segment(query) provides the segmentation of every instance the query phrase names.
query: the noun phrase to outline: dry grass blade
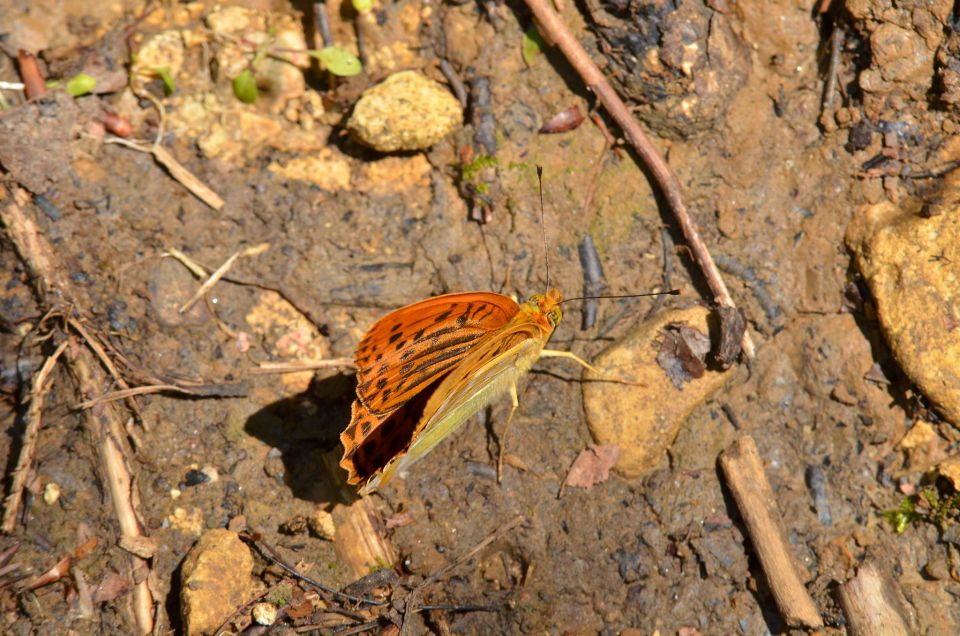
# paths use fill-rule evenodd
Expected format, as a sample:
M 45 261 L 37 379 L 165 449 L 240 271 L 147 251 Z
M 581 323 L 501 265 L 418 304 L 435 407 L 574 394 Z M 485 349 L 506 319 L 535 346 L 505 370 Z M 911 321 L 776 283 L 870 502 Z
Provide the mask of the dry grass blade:
M 190 300 L 185 303 L 179 309 L 179 313 L 183 313 L 187 311 L 201 298 L 214 287 L 219 280 L 229 271 L 238 258 L 242 256 L 255 256 L 263 253 L 271 246 L 267 243 L 263 243 L 258 245 L 238 251 L 233 254 L 214 272 L 209 277 L 201 286 Z
M 10 535 L 14 530 L 24 488 L 30 475 L 38 436 L 41 425 L 42 410 L 44 399 L 50 387 L 45 382 L 68 343 L 65 339 L 46 360 L 38 373 L 34 376 L 30 401 L 26 417 L 26 426 L 17 465 L 13 472 L 11 490 L 4 503 L 4 511 L 0 531 Z

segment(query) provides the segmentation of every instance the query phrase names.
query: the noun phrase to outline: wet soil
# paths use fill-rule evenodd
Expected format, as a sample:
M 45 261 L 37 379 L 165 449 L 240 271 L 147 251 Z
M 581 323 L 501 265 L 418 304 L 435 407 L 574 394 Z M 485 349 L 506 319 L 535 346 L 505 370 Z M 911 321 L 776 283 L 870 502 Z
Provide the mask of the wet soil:
M 542 360 L 522 382 L 502 483 L 496 483 L 497 435 L 509 412 L 509 400 L 497 401 L 372 499 L 383 520 L 408 512 L 413 522 L 388 531 L 403 575 L 429 576 L 519 513 L 528 519 L 424 595 L 428 602 L 488 608 L 414 618 L 409 633 L 538 634 L 652 633 L 761 634 L 786 631 L 716 466 L 717 454 L 745 431 L 755 438 L 806 581 L 831 633 L 846 633 L 834 592 L 866 558 L 877 559 L 893 575 L 913 612 L 918 633 L 957 633 L 959 584 L 950 576 L 952 549 L 931 524 L 914 524 L 898 535 L 882 517 L 918 485 L 927 467 L 904 456 L 899 443 L 916 418 L 927 415 L 946 444 L 957 438 L 952 426 L 926 411 L 890 358 L 842 240 L 847 223 L 858 204 L 922 196 L 937 185 L 903 178 L 902 164 L 921 172 L 957 126 L 948 65 L 951 15 L 919 4 L 909 9 L 866 0 L 819 15 L 810 2 L 749 2 L 671 5 L 567 2 L 564 15 L 579 37 L 636 104 L 682 184 L 686 200 L 758 343 L 758 355 L 721 394 L 691 415 L 658 467 L 642 479 L 612 478 L 589 489 L 558 489 L 574 459 L 592 440 L 584 421 L 579 369 L 558 360 Z M 238 152 L 214 153 L 173 114 L 162 143 L 185 167 L 227 201 L 219 212 L 198 201 L 148 154 L 103 142 L 102 113 L 110 109 L 132 118 L 139 139 L 151 139 L 159 125 L 153 105 L 126 92 L 71 98 L 61 93 L 30 103 L 5 90 L 9 108 L 0 115 L 0 159 L 6 184 L 17 184 L 47 202 L 27 208 L 91 313 L 91 322 L 143 377 L 245 384 L 243 397 L 203 398 L 164 393 L 136 397 L 141 414 L 129 423 L 141 525 L 160 546 L 150 565 L 162 630 L 181 631 L 178 568 L 201 532 L 242 517 L 290 561 L 313 563 L 313 575 L 338 588 L 354 579 L 327 540 L 287 532 L 290 521 L 334 502 L 323 465 L 349 420 L 354 383 L 348 369 L 286 375 L 250 375 L 258 362 L 350 357 L 367 327 L 389 310 L 438 293 L 477 289 L 529 296 L 553 284 L 572 297 L 584 287 L 577 246 L 589 233 L 598 247 L 608 294 L 638 293 L 663 285 L 665 237 L 673 285 L 685 291 L 665 306 L 696 303 L 706 289 L 675 225 L 629 152 L 617 158 L 591 122 L 559 135 L 538 135 L 540 124 L 574 103 L 587 113 L 593 100 L 556 51 L 523 61 L 520 41 L 531 20 L 522 5 L 444 4 L 403 0 L 382 9 L 369 51 L 393 51 L 391 61 L 340 84 L 311 72 L 307 90 L 321 95 L 326 112 L 313 129 L 262 102 L 247 108 L 297 137 L 318 160 L 316 180 L 295 179 L 273 169 L 300 156 L 292 144 L 240 135 Z M 62 368 L 54 372 L 23 517 L 0 548 L 20 541 L 16 562 L 41 574 L 91 535 L 100 542 L 77 566 L 94 586 L 112 572 L 131 577 L 92 441 L 78 418 L 76 391 Z M 487 225 L 470 221 L 472 201 L 460 181 L 461 148 L 473 144 L 475 121 L 426 152 L 380 156 L 348 140 L 341 125 L 358 93 L 395 69 L 415 67 L 442 81 L 436 56 L 443 54 L 466 81 L 488 78 L 498 161 Z M 130 48 L 167 29 L 197 29 L 209 8 L 200 2 L 156 11 L 142 20 L 136 3 L 5 3 L 0 80 L 16 81 L 16 47 L 42 51 L 43 66 L 59 73 L 84 56 L 116 69 L 129 69 Z M 36 370 L 51 347 L 35 338 L 43 307 L 10 240 L 0 241 L 1 459 L 9 474 L 19 455 L 30 382 L 9 369 Z M 82 615 L 70 577 L 27 594 L 0 588 L 4 633 L 135 633 L 125 593 Z M 650 299 L 601 300 L 597 325 L 582 331 L 578 304 L 569 305 L 550 345 L 590 359 L 645 317 Z M 183 314 L 176 309 L 198 288 L 194 275 L 167 254 L 176 248 L 212 271 L 239 249 L 262 243 L 270 250 L 239 260 L 203 302 Z M 172 97 L 149 87 L 173 111 L 210 78 L 199 48 L 188 54 Z M 896 23 L 917 51 L 912 65 L 882 54 L 877 29 Z M 693 39 L 717 46 L 715 57 L 666 51 L 656 65 L 640 53 L 689 45 L 675 30 L 690 27 Z M 844 29 L 834 97 L 821 119 L 833 27 Z M 354 26 L 332 10 L 336 38 L 355 43 Z M 716 79 L 693 87 L 668 61 Z M 824 478 L 826 498 L 815 502 L 808 483 L 811 470 Z M 544 166 L 542 225 L 535 166 Z M 866 93 L 857 81 L 869 69 L 878 74 Z M 290 14 L 288 3 L 245 4 Z M 52 505 L 42 499 L 50 482 L 62 492 Z M 237 109 L 221 81 L 221 108 Z M 322 180 L 345 166 L 347 178 Z

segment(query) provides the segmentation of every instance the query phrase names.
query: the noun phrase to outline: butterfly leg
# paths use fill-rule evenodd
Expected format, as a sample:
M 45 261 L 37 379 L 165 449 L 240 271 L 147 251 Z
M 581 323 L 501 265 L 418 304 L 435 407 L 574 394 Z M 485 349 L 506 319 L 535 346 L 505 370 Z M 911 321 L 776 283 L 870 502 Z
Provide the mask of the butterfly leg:
M 509 392 L 512 402 L 512 407 L 509 415 L 508 420 L 503 432 L 500 437 L 498 462 L 497 471 L 497 478 L 498 484 L 502 482 L 502 475 L 503 457 L 505 452 L 507 435 L 515 413 L 519 406 L 517 387 L 514 382 L 509 388 Z
M 540 353 L 540 357 L 553 357 L 570 359 L 584 367 L 598 374 L 603 375 L 600 371 L 572 352 L 547 349 L 543 349 Z

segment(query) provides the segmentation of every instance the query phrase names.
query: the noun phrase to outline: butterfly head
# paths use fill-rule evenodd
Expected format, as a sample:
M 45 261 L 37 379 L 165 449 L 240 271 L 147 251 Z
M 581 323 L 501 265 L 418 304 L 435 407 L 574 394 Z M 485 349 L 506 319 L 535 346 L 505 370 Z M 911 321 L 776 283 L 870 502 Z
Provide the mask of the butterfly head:
M 543 294 L 535 294 L 531 296 L 528 302 L 536 307 L 539 313 L 545 315 L 553 329 L 558 325 L 562 318 L 562 312 L 560 308 L 560 304 L 562 300 L 562 295 L 560 291 L 555 288 L 550 288 Z

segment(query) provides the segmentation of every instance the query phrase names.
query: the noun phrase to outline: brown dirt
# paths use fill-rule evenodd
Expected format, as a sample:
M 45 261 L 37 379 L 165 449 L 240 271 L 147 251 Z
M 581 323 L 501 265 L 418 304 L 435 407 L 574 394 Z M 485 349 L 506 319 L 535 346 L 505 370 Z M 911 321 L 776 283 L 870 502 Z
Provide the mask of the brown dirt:
M 588 490 L 557 492 L 571 463 L 591 441 L 582 410 L 578 371 L 558 361 L 542 361 L 523 383 L 509 451 L 527 470 L 507 465 L 502 485 L 495 482 L 496 436 L 509 411 L 508 399 L 497 402 L 373 500 L 384 517 L 407 511 L 415 522 L 391 531 L 400 573 L 427 576 L 520 512 L 529 520 L 424 594 L 430 603 L 492 606 L 495 611 L 438 613 L 415 619 L 411 633 L 614 634 L 631 627 L 646 633 L 760 634 L 786 631 L 716 467 L 717 454 L 739 435 L 723 408 L 756 439 L 807 584 L 832 633 L 846 633 L 834 593 L 865 558 L 877 558 L 897 580 L 915 615 L 917 633 L 957 633 L 959 584 L 948 575 L 954 548 L 930 525 L 916 524 L 898 536 L 880 516 L 919 483 L 927 466 L 908 463 L 899 446 L 918 401 L 886 352 L 843 245 L 846 223 L 859 203 L 925 196 L 936 184 L 902 178 L 901 166 L 930 170 L 933 153 L 958 127 L 949 65 L 935 60 L 952 45 L 949 10 L 862 0 L 815 20 L 811 2 L 682 2 L 684 20 L 661 20 L 673 4 L 641 1 L 644 36 L 631 40 L 630 10 L 616 2 L 567 3 L 565 15 L 597 58 L 610 52 L 608 68 L 629 95 L 668 95 L 669 101 L 637 109 L 664 138 L 658 140 L 758 342 L 758 357 L 723 394 L 693 414 L 657 470 L 639 481 L 615 477 Z M 144 417 L 131 425 L 139 443 L 134 464 L 143 526 L 161 545 L 152 565 L 162 624 L 180 630 L 178 568 L 201 529 L 222 527 L 240 514 L 290 560 L 314 563 L 313 575 L 336 587 L 351 581 L 329 541 L 281 533 L 281 525 L 332 501 L 320 465 L 348 421 L 353 388 L 349 374 L 245 376 L 255 361 L 351 356 L 365 329 L 388 310 L 437 293 L 480 288 L 526 296 L 546 286 L 535 165 L 542 165 L 551 283 L 573 296 L 583 287 L 576 245 L 590 232 L 600 252 L 608 293 L 642 292 L 661 284 L 661 226 L 683 243 L 634 160 L 605 154 L 596 172 L 604 139 L 590 122 L 562 135 L 537 135 L 539 124 L 574 102 L 586 113 L 591 103 L 577 78 L 553 51 L 526 67 L 519 50 L 529 14 L 514 2 L 500 7 L 493 27 L 481 6 L 400 1 L 383 12 L 385 26 L 369 42 L 392 52 L 391 61 L 334 89 L 314 78 L 327 110 L 311 131 L 268 106 L 249 108 L 284 134 L 239 137 L 240 151 L 214 158 L 181 121 L 169 127 L 164 146 L 228 203 L 217 213 L 193 197 L 148 155 L 102 142 L 101 111 L 127 112 L 143 140 L 156 133 L 157 120 L 151 103 L 122 93 L 71 99 L 61 93 L 27 105 L 5 90 L 10 109 L 0 115 L 0 160 L 6 180 L 45 198 L 52 207 L 29 209 L 92 313 L 92 322 L 134 366 L 158 376 L 246 382 L 247 396 L 210 400 L 158 394 L 137 398 Z M 473 224 L 457 186 L 459 148 L 473 139 L 471 126 L 423 154 L 378 157 L 340 136 L 343 116 L 362 89 L 395 68 L 425 68 L 432 77 L 445 32 L 447 57 L 463 77 L 490 77 L 499 169 L 490 224 Z M 92 534 L 101 541 L 78 566 L 94 585 L 112 572 L 130 575 L 92 441 L 78 422 L 73 385 L 59 370 L 46 406 L 26 518 L 0 547 L 21 542 L 16 562 L 42 573 Z M 127 46 L 171 28 L 197 28 L 204 4 L 159 11 L 138 23 L 136 2 L 112 9 L 90 2 L 30 3 L 0 1 L 9 36 L 1 46 L 39 49 L 48 72 L 70 76 L 70 62 L 86 59 L 120 69 L 130 62 Z M 9 369 L 19 360 L 36 369 L 49 350 L 29 335 L 43 312 L 10 241 L 0 242 L 2 382 L 0 457 L 11 470 L 19 453 L 27 388 Z M 0 590 L 5 633 L 133 633 L 127 594 L 105 603 L 83 618 L 66 579 L 26 595 Z M 625 44 L 680 46 L 685 23 L 704 36 L 711 17 L 722 22 L 722 56 L 692 61 L 724 80 L 696 86 L 704 99 L 685 129 L 674 116 L 684 75 L 671 66 L 645 66 L 631 86 Z M 570 307 L 551 344 L 590 359 L 647 313 L 649 298 L 601 302 L 598 326 L 581 332 L 578 307 Z M 238 261 L 230 274 L 260 286 L 220 282 L 205 303 L 182 315 L 175 310 L 198 283 L 164 252 L 174 247 L 213 269 L 239 249 L 264 242 L 270 251 Z M 819 121 L 832 23 L 846 29 L 833 112 Z M 297 145 L 319 159 L 315 171 L 349 170 L 347 180 L 308 183 L 269 169 L 300 157 Z M 690 303 L 705 287 L 682 248 L 673 257 L 674 279 Z M 911 64 L 884 53 L 883 25 L 897 25 L 917 49 Z M 210 80 L 199 54 L 187 56 L 174 100 Z M 829 518 L 816 510 L 806 476 L 813 466 L 825 474 Z M 187 486 L 189 470 L 216 467 L 219 480 Z M 336 38 L 352 42 L 354 30 L 332 10 Z M 236 107 L 222 81 L 214 118 Z M 877 362 L 892 382 L 886 386 L 863 378 Z M 956 439 L 954 429 L 931 414 L 944 445 Z M 63 492 L 54 506 L 39 497 L 51 481 Z M 3 55 L 0 80 L 17 81 L 15 65 Z M 875 70 L 871 92 L 861 91 L 858 76 Z M 284 2 L 247 4 L 290 12 Z

